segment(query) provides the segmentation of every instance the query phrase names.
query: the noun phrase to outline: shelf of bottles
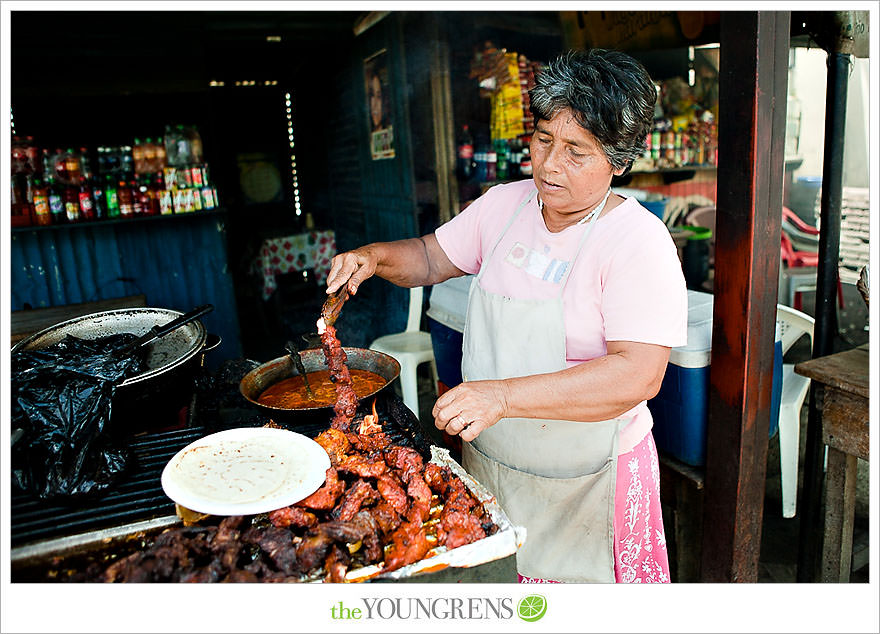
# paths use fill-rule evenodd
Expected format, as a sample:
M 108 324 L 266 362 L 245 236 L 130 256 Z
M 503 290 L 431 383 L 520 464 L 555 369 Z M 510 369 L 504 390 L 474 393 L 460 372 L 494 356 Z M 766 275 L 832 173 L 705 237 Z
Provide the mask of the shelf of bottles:
M 217 210 L 219 206 L 216 187 L 211 182 L 208 164 L 204 161 L 201 138 L 195 126 L 167 125 L 163 138 L 135 138 L 131 146 L 56 149 L 40 148 L 31 137 L 14 137 L 12 145 L 11 219 L 13 227 L 41 227 L 148 218 Z

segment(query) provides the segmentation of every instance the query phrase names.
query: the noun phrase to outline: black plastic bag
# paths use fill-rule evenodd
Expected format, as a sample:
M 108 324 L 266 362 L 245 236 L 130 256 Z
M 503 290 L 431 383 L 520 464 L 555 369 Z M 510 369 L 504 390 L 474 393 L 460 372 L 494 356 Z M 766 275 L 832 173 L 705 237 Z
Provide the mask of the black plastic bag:
M 129 465 L 131 458 L 127 448 L 115 446 L 121 440 L 108 432 L 112 400 L 116 385 L 146 368 L 140 355 L 117 357 L 114 352 L 137 337 L 131 334 L 118 334 L 94 340 L 85 340 L 70 336 L 45 349 L 17 352 L 11 359 L 13 429 L 21 429 L 23 433 L 12 447 L 12 482 L 19 489 L 41 499 L 93 494 L 106 490 Z

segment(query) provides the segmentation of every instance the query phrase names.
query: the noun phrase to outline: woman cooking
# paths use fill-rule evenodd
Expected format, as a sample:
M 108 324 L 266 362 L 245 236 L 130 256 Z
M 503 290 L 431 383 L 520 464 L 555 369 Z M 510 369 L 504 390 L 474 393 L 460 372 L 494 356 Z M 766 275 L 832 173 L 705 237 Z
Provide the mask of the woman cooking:
M 527 527 L 527 541 L 516 556 L 520 581 L 609 582 L 670 581 L 659 497 L 658 463 L 646 401 L 658 392 L 671 348 L 686 343 L 687 295 L 677 251 L 665 225 L 636 201 L 611 192 L 611 177 L 624 174 L 641 153 L 652 123 L 656 92 L 649 75 L 637 61 L 619 52 L 594 49 L 563 54 L 538 76 L 530 95 L 536 130 L 531 140 L 533 179 L 495 186 L 448 223 L 422 238 L 372 244 L 335 256 L 328 278 L 328 294 L 347 283 L 351 294 L 372 274 L 404 287 L 431 285 L 463 274 L 477 274 L 470 291 L 463 345 L 462 383 L 439 397 L 433 409 L 436 427 L 463 438 L 463 466 L 496 495 L 512 522 Z

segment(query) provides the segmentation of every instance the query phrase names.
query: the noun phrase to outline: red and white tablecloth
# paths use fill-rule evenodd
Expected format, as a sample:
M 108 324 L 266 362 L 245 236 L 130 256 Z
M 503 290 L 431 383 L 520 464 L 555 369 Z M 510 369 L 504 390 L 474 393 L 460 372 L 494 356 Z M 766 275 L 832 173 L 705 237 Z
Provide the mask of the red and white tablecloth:
M 262 299 L 267 300 L 277 288 L 276 275 L 307 270 L 313 270 L 319 284 L 323 284 L 331 266 L 331 260 L 336 254 L 335 233 L 331 230 L 314 231 L 265 240 L 261 245 L 259 253 L 252 267 L 262 278 Z

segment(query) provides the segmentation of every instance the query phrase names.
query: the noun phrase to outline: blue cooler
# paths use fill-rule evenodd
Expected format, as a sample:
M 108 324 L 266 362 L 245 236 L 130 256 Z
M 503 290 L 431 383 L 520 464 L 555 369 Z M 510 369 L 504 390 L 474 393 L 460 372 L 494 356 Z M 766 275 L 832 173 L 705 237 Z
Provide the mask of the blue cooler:
M 672 349 L 661 388 L 656 397 L 647 402 L 654 421 L 653 432 L 656 444 L 659 449 L 692 466 L 705 466 L 709 383 L 713 313 L 713 294 L 688 290 L 688 320 L 687 345 Z M 770 419 L 770 436 L 778 430 L 778 418 L 781 394 L 782 350 L 778 325 L 776 329 L 773 380 Z
M 462 382 L 461 369 L 463 334 L 470 286 L 476 276 L 468 275 L 463 277 L 453 278 L 432 287 L 427 314 L 439 381 L 447 388 L 454 387 Z

